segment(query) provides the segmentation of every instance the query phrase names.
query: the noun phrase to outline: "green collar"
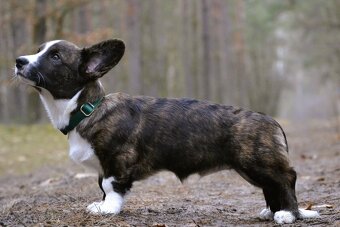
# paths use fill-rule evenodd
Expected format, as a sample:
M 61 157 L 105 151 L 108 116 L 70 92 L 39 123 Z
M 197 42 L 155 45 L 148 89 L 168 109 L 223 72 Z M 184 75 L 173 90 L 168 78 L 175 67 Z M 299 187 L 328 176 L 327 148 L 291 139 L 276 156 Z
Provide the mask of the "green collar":
M 100 104 L 103 98 L 103 97 L 95 101 L 94 103 L 88 102 L 82 105 L 78 111 L 72 114 L 70 118 L 69 123 L 65 128 L 59 130 L 65 135 L 66 135 L 76 127 L 81 121 L 87 117 L 91 116 L 91 115 L 99 104 Z

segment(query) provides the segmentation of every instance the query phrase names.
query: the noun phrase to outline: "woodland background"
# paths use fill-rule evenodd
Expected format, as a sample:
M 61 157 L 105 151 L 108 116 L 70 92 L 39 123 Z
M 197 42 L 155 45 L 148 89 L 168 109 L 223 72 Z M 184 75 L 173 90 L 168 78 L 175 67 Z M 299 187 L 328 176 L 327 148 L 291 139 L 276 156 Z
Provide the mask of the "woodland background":
M 258 220 L 257 215 L 265 206 L 261 190 L 249 185 L 233 171 L 224 171 L 203 177 L 194 175 L 182 184 L 171 172 L 162 172 L 140 182 L 135 182 L 121 214 L 116 216 L 91 216 L 85 211 L 86 205 L 103 197 L 97 185 L 97 177 L 70 161 L 67 154 L 68 144 L 65 136 L 53 129 L 42 106 L 37 93 L 29 87 L 15 83 L 14 74 L 15 59 L 19 56 L 35 53 L 41 43 L 54 39 L 65 39 L 82 46 L 88 46 L 106 39 L 117 38 L 123 39 L 126 44 L 126 51 L 122 61 L 101 80 L 108 93 L 121 91 L 136 95 L 147 95 L 165 97 L 190 97 L 243 107 L 273 115 L 285 129 L 289 145 L 289 157 L 298 174 L 296 189 L 300 208 L 308 207 L 320 211 L 321 219 L 298 220 L 296 226 L 340 226 L 340 17 L 340 0 L 4 0 L 0 1 L 0 226 L 236 226 L 273 226 L 273 222 Z
M 99 1 L 83 0 L 0 0 L 0 123 L 39 123 L 48 121 L 36 91 L 21 85 L 13 85 L 13 73 L 14 63 L 17 56 L 35 53 L 39 44 L 52 39 L 64 39 L 74 42 L 80 46 L 87 46 L 105 39 L 114 38 L 124 39 L 126 46 L 126 52 L 120 64 L 102 79 L 108 93 L 120 91 L 134 94 L 167 97 L 188 97 L 209 100 L 230 105 L 236 105 L 262 112 L 281 118 L 297 121 L 316 119 L 324 119 L 336 123 L 339 131 L 340 92 L 340 0 L 334 0 L 143 0 L 103 0 Z

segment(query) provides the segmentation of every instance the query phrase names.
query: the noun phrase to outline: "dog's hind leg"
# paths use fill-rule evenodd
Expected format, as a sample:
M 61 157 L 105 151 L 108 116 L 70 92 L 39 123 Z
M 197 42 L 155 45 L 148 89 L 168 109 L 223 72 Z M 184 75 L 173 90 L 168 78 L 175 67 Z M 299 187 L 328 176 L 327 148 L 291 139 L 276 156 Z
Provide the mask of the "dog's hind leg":
M 281 206 L 275 202 L 275 198 L 273 197 L 273 193 L 268 189 L 263 189 L 263 193 L 266 201 L 266 207 L 268 208 L 263 209 L 260 213 L 260 219 L 265 220 L 273 220 L 274 214 L 271 209 L 270 206 L 270 205 L 275 209 L 279 210 L 277 207 Z
M 267 164 L 269 163 L 261 162 L 257 166 L 247 165 L 243 166 L 237 170 L 246 180 L 255 185 L 263 189 L 264 196 L 266 201 L 267 208 L 261 211 L 260 216 L 261 219 L 268 220 L 274 219 L 277 223 L 293 223 L 298 216 L 298 207 L 294 187 L 295 189 L 296 174 L 294 170 L 288 166 L 288 161 L 287 163 L 283 162 L 279 168 Z
M 293 168 L 288 167 L 285 171 L 281 173 L 273 174 L 275 179 L 280 179 L 277 181 L 271 180 L 269 184 L 264 185 L 263 191 L 266 201 L 269 205 L 271 211 L 273 212 L 275 221 L 280 224 L 287 223 L 292 223 L 299 217 L 298 210 L 298 206 L 295 191 L 296 173 Z
M 293 168 L 289 167 L 288 163 L 278 168 L 268 168 L 270 167 L 261 165 L 253 168 L 243 168 L 237 170 L 240 174 L 242 176 L 251 183 L 263 189 L 264 196 L 266 201 L 267 208 L 262 210 L 259 217 L 264 220 L 270 220 L 274 219 L 278 224 L 288 223 L 292 223 L 299 218 L 311 218 L 318 217 L 318 213 L 315 211 L 309 211 L 301 209 L 298 209 L 298 206 L 295 191 L 296 173 Z
M 295 170 L 292 167 L 287 168 L 285 173 L 281 174 L 281 177 L 277 176 L 281 181 L 276 184 L 270 185 L 263 188 L 263 192 L 267 203 L 267 208 L 269 204 L 271 213 L 275 221 L 280 224 L 287 223 L 293 223 L 296 219 L 315 218 L 319 217 L 318 211 L 312 211 L 298 208 L 297 200 L 295 192 L 296 174 Z M 263 210 L 260 214 L 260 216 L 266 214 Z

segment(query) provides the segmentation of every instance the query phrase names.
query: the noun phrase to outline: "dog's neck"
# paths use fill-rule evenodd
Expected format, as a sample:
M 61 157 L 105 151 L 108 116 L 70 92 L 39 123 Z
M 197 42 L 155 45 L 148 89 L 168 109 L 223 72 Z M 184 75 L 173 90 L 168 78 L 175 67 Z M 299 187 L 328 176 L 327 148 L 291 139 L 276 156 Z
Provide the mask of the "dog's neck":
M 50 92 L 42 88 L 40 92 L 40 97 L 45 108 L 52 123 L 54 127 L 60 130 L 66 127 L 69 124 L 71 113 L 79 109 L 81 105 L 87 102 L 93 102 L 98 99 L 105 95 L 103 87 L 99 81 L 95 81 L 92 83 L 88 83 L 84 88 L 79 91 L 70 99 L 55 99 Z

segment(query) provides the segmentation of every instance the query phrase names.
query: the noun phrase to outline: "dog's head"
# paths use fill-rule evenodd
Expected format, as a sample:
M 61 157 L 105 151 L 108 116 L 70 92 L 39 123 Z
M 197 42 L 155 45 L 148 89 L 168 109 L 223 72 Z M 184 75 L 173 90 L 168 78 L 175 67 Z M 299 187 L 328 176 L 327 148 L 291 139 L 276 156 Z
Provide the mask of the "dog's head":
M 48 90 L 55 99 L 70 99 L 88 83 L 101 77 L 117 64 L 123 56 L 125 48 L 123 41 L 119 40 L 109 40 L 99 43 L 87 48 L 82 49 L 71 43 L 63 40 L 58 40 L 45 43 L 40 46 L 36 54 L 18 57 L 16 60 L 15 74 L 23 78 L 25 81 L 39 90 L 44 89 Z

